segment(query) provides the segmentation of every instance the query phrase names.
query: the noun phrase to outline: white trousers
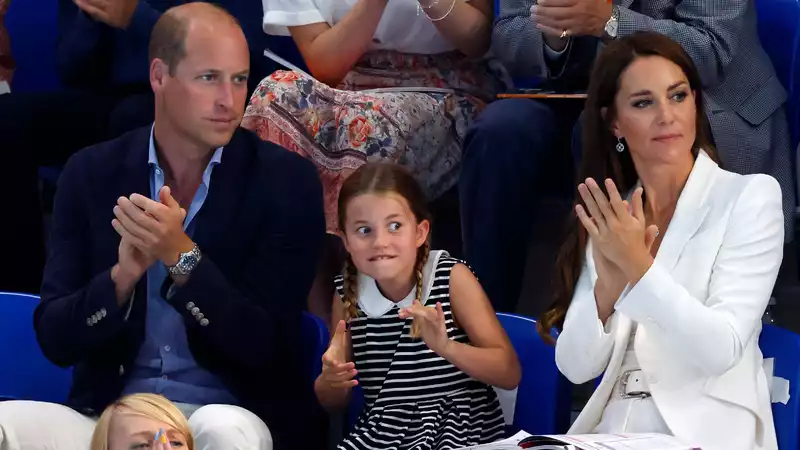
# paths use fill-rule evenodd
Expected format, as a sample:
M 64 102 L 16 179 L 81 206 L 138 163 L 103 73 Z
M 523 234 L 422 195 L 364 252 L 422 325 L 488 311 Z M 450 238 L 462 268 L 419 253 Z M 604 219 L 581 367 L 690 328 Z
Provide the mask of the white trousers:
M 0 402 L 0 450 L 87 450 L 90 445 L 96 419 L 85 416 L 65 406 L 51 403 L 24 401 Z M 240 407 L 228 405 L 208 405 L 197 408 L 186 405 L 177 405 L 187 416 L 194 439 L 196 450 L 272 450 L 273 446 L 271 434 L 265 423 L 254 414 Z

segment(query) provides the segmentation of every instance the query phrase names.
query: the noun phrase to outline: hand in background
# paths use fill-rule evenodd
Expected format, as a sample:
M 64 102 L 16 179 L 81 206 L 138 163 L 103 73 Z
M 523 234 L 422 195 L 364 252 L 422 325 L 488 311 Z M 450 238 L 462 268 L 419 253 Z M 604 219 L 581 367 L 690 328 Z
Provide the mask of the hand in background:
M 531 18 L 545 35 L 560 37 L 565 30 L 569 36 L 588 36 L 603 37 L 605 26 L 612 14 L 612 3 L 606 0 L 539 0 L 536 5 L 531 7 Z
M 138 0 L 74 0 L 75 4 L 88 15 L 97 21 L 102 22 L 112 27 L 120 29 L 126 29 L 130 23 L 132 17 L 138 5 Z

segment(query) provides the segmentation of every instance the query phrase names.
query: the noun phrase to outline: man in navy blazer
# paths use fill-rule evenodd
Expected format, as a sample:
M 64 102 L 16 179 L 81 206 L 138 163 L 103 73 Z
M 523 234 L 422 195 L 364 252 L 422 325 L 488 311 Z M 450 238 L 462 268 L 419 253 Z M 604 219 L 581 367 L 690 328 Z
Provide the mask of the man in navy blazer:
M 150 41 L 150 81 L 155 94 L 155 124 L 81 151 L 71 158 L 61 177 L 54 208 L 54 221 L 40 304 L 33 320 L 44 354 L 59 366 L 74 367 L 74 379 L 67 406 L 22 401 L 0 403 L 0 423 L 12 433 L 0 434 L 0 448 L 21 448 L 23 442 L 59 442 L 59 449 L 87 449 L 96 416 L 122 395 L 143 392 L 159 393 L 172 400 L 188 417 L 198 449 L 308 449 L 303 433 L 315 404 L 302 373 L 299 334 L 301 319 L 325 233 L 321 185 L 312 163 L 239 127 L 246 103 L 249 60 L 247 42 L 235 18 L 209 3 L 191 3 L 170 10 L 159 19 Z

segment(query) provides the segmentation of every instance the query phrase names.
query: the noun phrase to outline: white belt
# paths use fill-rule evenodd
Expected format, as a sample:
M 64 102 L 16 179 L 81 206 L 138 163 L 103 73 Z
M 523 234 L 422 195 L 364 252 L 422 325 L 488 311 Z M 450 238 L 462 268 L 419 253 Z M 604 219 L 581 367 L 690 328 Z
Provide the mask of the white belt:
M 624 399 L 635 398 L 646 398 L 651 397 L 649 386 L 646 380 L 645 373 L 640 369 L 638 370 L 631 370 L 623 372 L 617 380 L 618 390 L 620 397 Z

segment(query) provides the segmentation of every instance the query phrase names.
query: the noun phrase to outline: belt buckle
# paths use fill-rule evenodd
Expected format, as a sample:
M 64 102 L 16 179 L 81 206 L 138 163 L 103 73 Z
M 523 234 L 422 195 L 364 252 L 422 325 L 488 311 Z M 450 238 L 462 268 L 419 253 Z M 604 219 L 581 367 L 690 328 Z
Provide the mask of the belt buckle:
M 623 372 L 619 379 L 620 391 L 620 397 L 623 399 L 627 399 L 636 398 L 643 399 L 651 397 L 651 393 L 642 391 L 627 392 L 626 389 L 627 383 L 628 385 L 629 378 L 632 373 L 640 371 L 640 369 L 635 370 L 630 370 Z

